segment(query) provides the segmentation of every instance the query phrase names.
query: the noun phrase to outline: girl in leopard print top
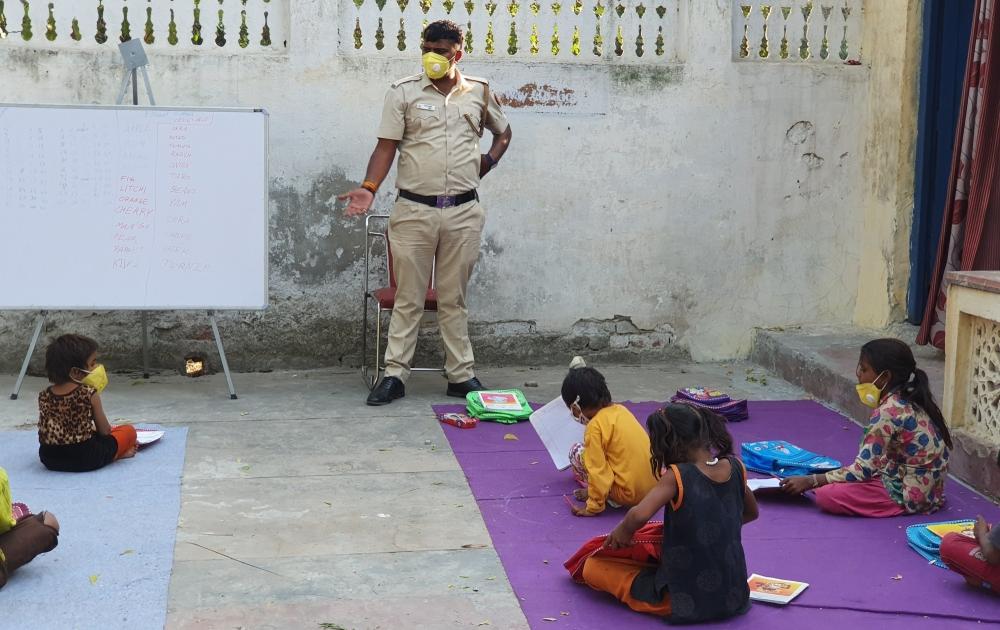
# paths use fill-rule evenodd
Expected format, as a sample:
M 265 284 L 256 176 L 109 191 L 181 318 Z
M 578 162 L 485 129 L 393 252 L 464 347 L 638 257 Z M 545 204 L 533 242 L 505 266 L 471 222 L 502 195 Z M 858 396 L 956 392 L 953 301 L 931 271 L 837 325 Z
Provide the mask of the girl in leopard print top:
M 104 411 L 100 393 L 108 381 L 103 368 L 97 362 L 97 342 L 82 335 L 69 334 L 61 336 L 51 343 L 46 352 L 46 370 L 51 386 L 39 393 L 39 456 L 43 464 L 52 471 L 81 472 L 99 469 L 115 460 L 134 456 L 136 449 L 136 431 L 131 425 L 112 427 Z

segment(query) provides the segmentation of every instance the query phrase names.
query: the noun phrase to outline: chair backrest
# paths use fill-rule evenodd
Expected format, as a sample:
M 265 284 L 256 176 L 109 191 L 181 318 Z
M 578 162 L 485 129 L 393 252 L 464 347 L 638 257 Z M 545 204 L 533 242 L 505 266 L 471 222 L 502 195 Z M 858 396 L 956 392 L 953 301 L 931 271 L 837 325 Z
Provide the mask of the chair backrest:
M 388 273 L 389 287 L 396 288 L 397 284 L 394 271 L 393 258 L 388 225 L 389 215 L 369 215 L 365 220 L 366 229 L 365 243 L 366 271 L 369 269 L 369 257 L 371 253 L 371 241 L 375 238 L 382 238 L 386 247 L 386 261 Z M 435 286 L 436 266 L 436 259 L 429 282 L 428 288 L 432 290 Z M 373 220 L 384 220 L 385 227 L 374 231 L 371 226 Z M 367 289 L 367 272 L 366 274 L 366 291 Z

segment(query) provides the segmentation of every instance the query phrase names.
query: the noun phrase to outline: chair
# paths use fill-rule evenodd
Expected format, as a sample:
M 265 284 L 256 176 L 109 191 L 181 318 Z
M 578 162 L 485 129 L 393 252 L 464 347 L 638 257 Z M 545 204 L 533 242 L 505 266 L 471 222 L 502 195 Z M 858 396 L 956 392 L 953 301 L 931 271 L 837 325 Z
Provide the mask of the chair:
M 365 254 L 363 319 L 361 335 L 362 358 L 361 371 L 369 390 L 373 389 L 385 369 L 382 345 L 383 315 L 391 312 L 394 306 L 397 287 L 392 263 L 393 259 L 388 232 L 389 215 L 367 215 L 365 222 Z M 379 288 L 372 288 L 373 257 L 377 254 L 374 247 L 378 241 L 382 242 L 385 252 L 386 279 L 373 284 Z M 433 271 L 425 299 L 424 312 L 437 312 L 438 308 L 436 291 L 434 287 L 434 274 Z M 369 339 L 369 312 L 374 310 L 374 355 L 368 355 Z M 411 371 L 442 372 L 440 368 L 410 367 Z

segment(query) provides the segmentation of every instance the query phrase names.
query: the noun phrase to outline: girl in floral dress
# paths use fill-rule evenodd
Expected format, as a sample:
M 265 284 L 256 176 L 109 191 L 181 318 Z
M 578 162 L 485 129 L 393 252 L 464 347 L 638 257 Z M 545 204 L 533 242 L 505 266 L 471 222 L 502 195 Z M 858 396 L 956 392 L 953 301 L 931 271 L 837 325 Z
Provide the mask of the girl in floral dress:
M 908 344 L 896 339 L 876 339 L 862 346 L 857 372 L 859 397 L 862 403 L 874 409 L 861 442 L 858 455 L 852 464 L 825 474 L 791 477 L 782 481 L 782 487 L 792 495 L 814 489 L 817 503 L 822 510 L 835 514 L 870 517 L 887 517 L 908 514 L 935 512 L 945 504 L 944 490 L 951 440 L 947 426 L 930 390 L 926 373 L 916 367 L 915 360 Z

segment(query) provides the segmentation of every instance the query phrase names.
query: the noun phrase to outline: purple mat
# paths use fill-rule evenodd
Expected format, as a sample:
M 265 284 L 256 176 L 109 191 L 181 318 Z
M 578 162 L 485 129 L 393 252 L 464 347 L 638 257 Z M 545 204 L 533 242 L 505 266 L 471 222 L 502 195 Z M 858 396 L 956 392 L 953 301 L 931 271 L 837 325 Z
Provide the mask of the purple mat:
M 948 506 L 934 515 L 885 519 L 860 519 L 822 514 L 808 498 L 759 497 L 761 517 L 742 529 L 749 572 L 810 582 L 810 587 L 787 607 L 755 604 L 747 615 L 711 627 L 770 629 L 791 628 L 830 629 L 877 627 L 883 629 L 1000 627 L 1000 597 L 966 587 L 961 576 L 929 565 L 906 545 L 905 528 L 912 523 L 969 518 L 981 513 L 993 523 L 1000 521 L 1000 509 L 957 483 L 950 482 L 947 490 Z M 441 425 L 466 476 L 512 586 L 532 628 L 570 627 L 576 629 L 650 627 L 653 617 L 632 612 L 607 595 L 573 583 L 562 565 L 588 538 L 611 531 L 625 512 L 612 509 L 595 518 L 572 517 L 562 497 L 577 487 L 568 471 L 558 472 L 530 424 L 507 425 L 482 422 L 473 430 Z M 783 439 L 810 450 L 846 461 L 854 460 L 861 428 L 840 415 L 810 401 L 750 403 L 750 421 L 728 425 L 737 443 L 767 439 Z M 625 403 L 642 422 L 661 403 Z M 459 405 L 434 406 L 435 413 L 463 410 Z M 516 441 L 503 439 L 508 432 L 519 437 Z

